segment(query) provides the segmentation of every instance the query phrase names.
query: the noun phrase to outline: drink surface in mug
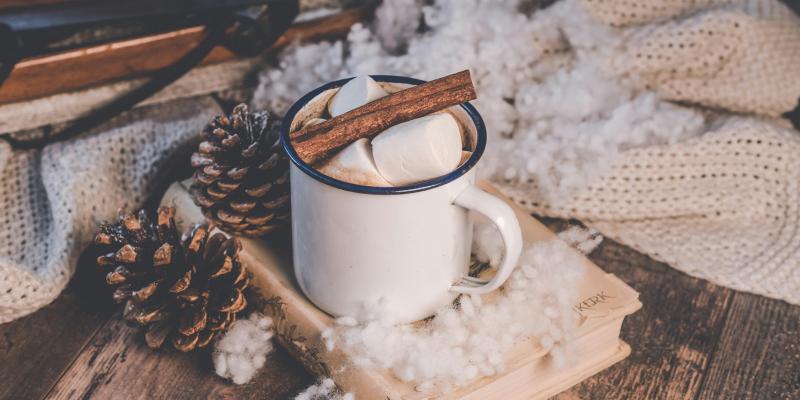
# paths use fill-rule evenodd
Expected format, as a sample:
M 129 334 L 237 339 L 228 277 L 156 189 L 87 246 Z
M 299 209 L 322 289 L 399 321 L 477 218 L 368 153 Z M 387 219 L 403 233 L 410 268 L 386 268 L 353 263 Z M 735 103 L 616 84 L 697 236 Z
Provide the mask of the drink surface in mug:
M 436 113 L 392 126 L 371 139 L 362 138 L 346 146 L 320 167 L 320 172 L 336 179 L 360 185 L 385 187 L 390 186 L 400 186 L 420 182 L 447 174 L 459 166 L 462 156 L 463 147 L 462 132 L 459 124 L 454 116 L 445 111 Z M 387 95 L 391 89 L 387 90 L 369 76 L 359 76 L 349 81 L 337 91 L 329 101 L 326 109 L 327 115 L 320 115 L 301 124 L 301 129 L 327 117 L 335 117 Z
M 334 316 L 351 316 L 361 320 L 378 310 L 396 322 L 409 322 L 425 318 L 451 303 L 459 293 L 486 293 L 500 286 L 511 273 L 521 250 L 521 234 L 514 213 L 505 203 L 474 186 L 475 166 L 483 152 L 486 142 L 485 126 L 478 112 L 469 103 L 450 108 L 445 115 L 457 121 L 459 141 L 452 164 L 439 175 L 421 180 L 404 180 L 397 185 L 385 179 L 365 142 L 352 143 L 329 161 L 328 167 L 317 169 L 303 162 L 294 151 L 289 140 L 289 132 L 299 129 L 309 121 L 325 117 L 331 100 L 347 79 L 324 85 L 300 99 L 285 116 L 281 138 L 292 163 L 290 169 L 292 213 L 293 255 L 295 275 L 301 288 L 314 304 Z M 506 245 L 506 256 L 494 277 L 489 282 L 467 277 L 473 229 L 469 209 L 484 214 L 497 225 Z M 391 93 L 422 82 L 411 78 L 376 75 L 375 80 L 382 90 Z M 469 151 L 469 157 L 463 157 L 462 147 Z M 339 170 L 338 176 L 330 166 L 332 162 Z M 425 138 L 425 132 L 417 130 L 417 136 Z M 432 161 L 439 162 L 434 151 Z

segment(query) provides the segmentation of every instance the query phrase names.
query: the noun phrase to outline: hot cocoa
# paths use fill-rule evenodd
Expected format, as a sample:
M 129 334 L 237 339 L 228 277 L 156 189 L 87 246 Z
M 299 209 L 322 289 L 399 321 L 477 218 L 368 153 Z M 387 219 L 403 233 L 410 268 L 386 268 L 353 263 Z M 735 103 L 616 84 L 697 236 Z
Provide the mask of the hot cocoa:
M 350 144 L 324 162 L 318 167 L 319 171 L 333 178 L 355 184 L 380 187 L 409 185 L 445 175 L 457 168 L 462 163 L 464 146 L 460 125 L 454 116 L 448 112 L 442 111 L 393 126 L 379 133 L 372 139 L 362 138 Z M 327 110 L 328 116 L 335 117 L 387 95 L 387 91 L 368 76 L 360 76 L 349 81 L 328 101 Z M 325 121 L 324 115 L 306 121 L 304 127 Z

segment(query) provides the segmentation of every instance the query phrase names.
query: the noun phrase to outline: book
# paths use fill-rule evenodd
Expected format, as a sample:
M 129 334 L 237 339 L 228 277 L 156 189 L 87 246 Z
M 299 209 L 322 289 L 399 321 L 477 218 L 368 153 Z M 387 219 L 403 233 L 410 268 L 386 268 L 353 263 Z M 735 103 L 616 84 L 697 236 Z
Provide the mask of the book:
M 573 310 L 580 315 L 572 343 L 576 361 L 559 369 L 534 338 L 521 341 L 506 355 L 506 368 L 502 373 L 479 379 L 467 385 L 445 393 L 437 392 L 436 388 L 423 390 L 410 383 L 401 381 L 387 371 L 358 367 L 349 362 L 347 354 L 341 349 L 327 350 L 321 336 L 323 331 L 334 325 L 334 319 L 314 306 L 302 293 L 294 278 L 289 233 L 272 238 L 269 243 L 256 239 L 243 239 L 242 259 L 253 276 L 253 282 L 260 295 L 250 300 L 263 312 L 273 318 L 277 340 L 314 375 L 332 378 L 343 391 L 353 393 L 360 399 L 420 400 L 427 399 L 453 400 L 458 399 L 543 399 L 551 397 L 625 358 L 631 349 L 619 336 L 624 318 L 640 308 L 638 293 L 612 274 L 608 274 L 582 255 L 586 270 L 579 284 Z M 193 203 L 184 182 L 174 184 L 162 200 L 162 204 L 176 206 L 179 226 L 202 220 L 202 215 Z M 556 239 L 556 235 L 534 218 L 504 198 L 489 183 L 480 183 L 483 189 L 506 200 L 516 212 L 526 243 Z

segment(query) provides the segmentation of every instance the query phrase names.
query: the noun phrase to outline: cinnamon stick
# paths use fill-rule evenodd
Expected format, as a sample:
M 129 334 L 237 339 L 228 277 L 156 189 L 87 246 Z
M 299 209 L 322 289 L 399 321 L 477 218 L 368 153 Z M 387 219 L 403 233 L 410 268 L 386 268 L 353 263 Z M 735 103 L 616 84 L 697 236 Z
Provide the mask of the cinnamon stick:
M 324 122 L 290 133 L 290 139 L 297 154 L 305 163 L 314 164 L 326 158 L 336 151 L 361 138 L 371 137 L 392 126 L 405 122 L 475 99 L 476 95 L 469 71 L 466 70 L 391 94 Z

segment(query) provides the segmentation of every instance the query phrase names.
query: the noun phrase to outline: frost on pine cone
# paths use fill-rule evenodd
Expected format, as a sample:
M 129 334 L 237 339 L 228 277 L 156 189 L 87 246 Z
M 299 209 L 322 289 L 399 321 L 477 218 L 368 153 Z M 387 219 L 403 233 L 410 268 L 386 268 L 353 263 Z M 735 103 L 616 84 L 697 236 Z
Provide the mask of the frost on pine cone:
M 149 347 L 158 348 L 167 343 L 181 351 L 188 351 L 208 345 L 217 334 L 226 330 L 236 318 L 236 314 L 245 308 L 246 302 L 243 291 L 249 284 L 248 275 L 238 256 L 241 246 L 237 239 L 227 237 L 221 233 L 211 234 L 208 225 L 198 225 L 181 236 L 177 230 L 174 220 L 175 209 L 168 207 L 158 209 L 156 221 L 151 221 L 143 210 L 136 215 L 126 212 L 121 213 L 116 223 L 103 225 L 93 241 L 105 254 L 96 259 L 99 266 L 109 269 L 105 281 L 115 288 L 113 298 L 117 303 L 125 302 L 123 318 L 148 328 L 144 337 Z
M 248 236 L 260 236 L 280 226 L 289 218 L 288 159 L 280 145 L 278 130 L 280 123 L 267 112 L 249 113 L 246 104 L 236 106 L 230 116 L 217 116 L 204 130 L 205 138 L 191 158 L 191 163 L 195 171 L 192 192 L 196 204 L 201 207 L 207 219 L 215 223 L 223 230 Z

